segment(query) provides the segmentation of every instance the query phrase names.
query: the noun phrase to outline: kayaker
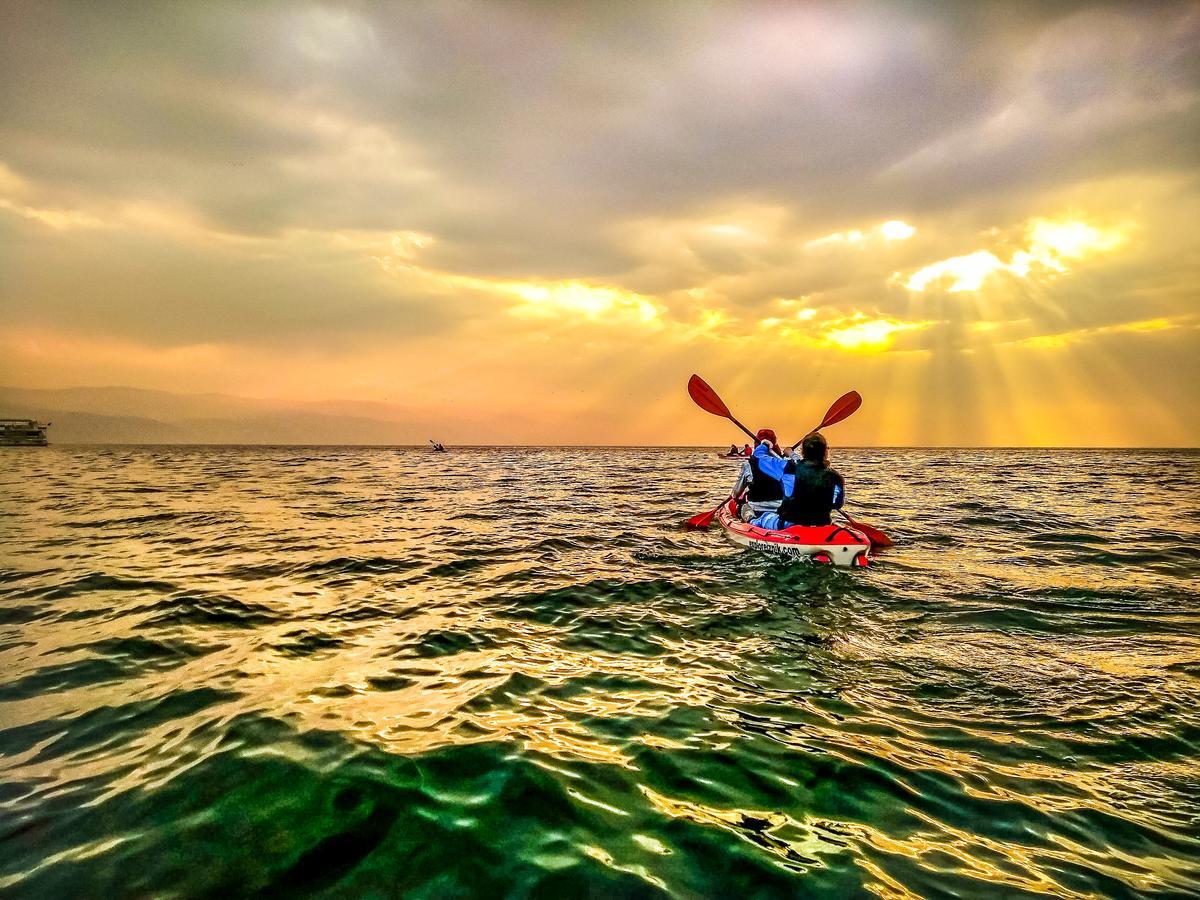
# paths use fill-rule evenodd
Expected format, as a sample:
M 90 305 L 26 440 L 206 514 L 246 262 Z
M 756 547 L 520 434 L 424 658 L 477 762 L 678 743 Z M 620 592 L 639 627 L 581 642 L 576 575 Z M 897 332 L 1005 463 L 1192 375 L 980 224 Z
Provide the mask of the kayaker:
M 744 521 L 748 521 L 762 514 L 776 512 L 784 496 L 779 479 L 762 473 L 759 468 L 761 464 L 757 456 L 758 450 L 751 454 L 749 445 L 745 445 L 747 459 L 743 464 L 731 495 L 743 499 L 739 512 Z M 755 436 L 760 449 L 769 458 L 781 463 L 775 432 L 770 429 L 760 429 Z
M 777 530 L 796 525 L 831 525 L 831 510 L 843 508 L 845 493 L 844 479 L 836 470 L 828 465 L 828 444 L 821 434 L 814 432 L 806 436 L 801 443 L 801 460 L 783 460 L 775 456 L 762 443 L 756 450 L 752 462 L 756 462 L 758 472 L 780 488 L 783 498 L 774 511 L 766 511 L 751 520 L 751 524 L 766 529 Z
M 735 443 L 731 445 L 726 455 L 731 456 L 736 456 L 740 455 Z
M 747 457 L 750 457 L 752 454 L 752 450 L 751 446 L 747 443 L 742 450 L 740 455 Z

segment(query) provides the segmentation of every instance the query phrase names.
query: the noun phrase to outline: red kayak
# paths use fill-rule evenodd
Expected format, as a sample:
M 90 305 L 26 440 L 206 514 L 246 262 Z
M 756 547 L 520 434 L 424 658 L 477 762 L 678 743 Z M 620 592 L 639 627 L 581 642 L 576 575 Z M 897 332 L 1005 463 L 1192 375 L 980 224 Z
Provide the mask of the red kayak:
M 781 530 L 768 530 L 745 523 L 737 516 L 734 501 L 730 502 L 721 508 L 717 518 L 727 538 L 738 545 L 757 550 L 790 556 L 805 557 L 819 563 L 847 567 L 866 567 L 869 563 L 870 540 L 864 534 L 856 529 L 841 525 L 795 526 Z

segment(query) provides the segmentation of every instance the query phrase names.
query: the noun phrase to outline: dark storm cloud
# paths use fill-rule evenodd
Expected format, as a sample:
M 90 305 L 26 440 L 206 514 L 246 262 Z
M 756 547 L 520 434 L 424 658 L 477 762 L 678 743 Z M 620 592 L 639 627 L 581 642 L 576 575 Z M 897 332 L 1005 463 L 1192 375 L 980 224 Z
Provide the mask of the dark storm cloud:
M 284 226 L 429 229 L 479 265 L 493 242 L 501 265 L 554 266 L 557 244 L 578 257 L 566 233 L 588 234 L 617 217 L 684 212 L 729 198 L 761 197 L 792 206 L 813 220 L 949 207 L 1010 184 L 1101 175 L 1140 159 L 1167 168 L 1194 161 L 1195 143 L 1182 140 L 1195 115 L 1197 16 L 1194 7 L 1165 5 L 1085 8 L 972 6 L 947 15 L 942 6 L 772 4 L 547 6 L 543 4 L 261 5 L 231 4 L 111 5 L 6 4 L 2 151 L 10 166 L 29 178 L 86 191 L 179 197 L 226 229 L 256 232 Z M 315 170 L 303 164 L 349 151 L 357 127 L 404 148 L 389 173 Z M 424 186 L 405 169 L 429 169 L 439 176 Z M 524 252 L 514 253 L 508 235 L 519 235 Z M 444 197 L 446 183 L 456 184 L 461 196 Z

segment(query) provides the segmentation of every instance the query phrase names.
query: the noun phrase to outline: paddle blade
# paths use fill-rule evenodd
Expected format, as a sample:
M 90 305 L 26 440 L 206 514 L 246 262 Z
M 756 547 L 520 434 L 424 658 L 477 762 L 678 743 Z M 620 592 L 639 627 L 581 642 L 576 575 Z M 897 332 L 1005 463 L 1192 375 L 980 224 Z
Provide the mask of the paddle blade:
M 700 376 L 693 374 L 689 380 L 687 388 L 690 396 L 696 404 L 709 413 L 723 418 L 732 419 L 732 416 L 728 408 L 716 393 Z
M 707 529 L 712 523 L 718 512 L 734 498 L 731 495 L 723 500 L 712 510 L 692 517 L 684 525 L 690 530 L 700 530 Z
M 837 423 L 847 418 L 860 408 L 862 401 L 861 395 L 856 391 L 852 390 L 842 396 L 832 404 L 821 423 L 813 430 L 818 431 L 826 427 Z
M 855 520 L 846 515 L 845 517 L 851 526 L 864 534 L 870 541 L 874 548 L 884 548 L 893 546 L 893 543 L 887 535 L 878 529 L 864 523 Z

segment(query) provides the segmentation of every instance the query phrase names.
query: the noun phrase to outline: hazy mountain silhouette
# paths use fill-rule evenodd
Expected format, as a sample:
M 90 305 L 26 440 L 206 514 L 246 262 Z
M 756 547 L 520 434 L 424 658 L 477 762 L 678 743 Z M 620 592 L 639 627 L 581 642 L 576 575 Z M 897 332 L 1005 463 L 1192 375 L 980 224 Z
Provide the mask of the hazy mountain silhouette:
M 51 443 L 223 443 L 246 444 L 421 444 L 430 436 L 455 440 L 443 423 L 416 416 L 399 405 L 380 403 L 335 403 L 293 404 L 210 393 L 188 394 L 123 387 L 98 387 L 55 389 L 26 389 L 0 386 L 0 417 L 27 417 L 52 422 Z

